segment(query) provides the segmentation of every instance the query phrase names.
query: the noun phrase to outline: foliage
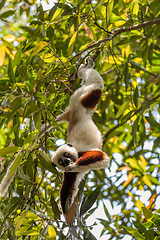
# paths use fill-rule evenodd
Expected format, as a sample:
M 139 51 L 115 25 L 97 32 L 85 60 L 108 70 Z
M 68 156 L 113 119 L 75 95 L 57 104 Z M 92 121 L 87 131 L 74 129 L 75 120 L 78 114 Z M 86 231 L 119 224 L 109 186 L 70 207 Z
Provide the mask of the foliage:
M 1 172 L 0 181 L 3 178 L 10 163 L 16 158 L 12 172 L 17 169 L 16 175 L 8 190 L 8 194 L 0 199 L 0 239 L 64 239 L 67 231 L 66 223 L 62 220 L 59 208 L 59 193 L 62 177 L 62 173 L 55 170 L 50 163 L 51 153 L 57 148 L 58 140 L 67 138 L 67 123 L 58 125 L 55 118 L 68 104 L 70 96 L 79 85 L 79 80 L 77 76 L 77 68 L 87 55 L 94 56 L 97 69 L 103 77 L 105 87 L 102 98 L 93 116 L 94 120 L 104 137 L 104 144 L 103 149 L 109 156 L 111 160 L 111 171 L 97 170 L 88 175 L 84 190 L 85 196 L 81 211 L 83 222 L 79 222 L 83 231 L 80 234 L 82 239 L 95 239 L 92 233 L 92 227 L 86 225 L 87 218 L 92 215 L 103 198 L 103 207 L 106 218 L 98 218 L 103 227 L 101 234 L 108 239 L 121 239 L 127 234 L 132 235 L 134 239 L 159 239 L 160 235 L 159 222 L 159 211 L 151 212 L 158 208 L 159 192 L 158 174 L 160 165 L 160 147 L 160 105 L 160 35 L 159 31 L 160 17 L 160 7 L 159 0 L 147 0 L 139 1 L 135 0 L 67 1 L 60 0 L 47 10 L 37 0 L 21 1 L 10 1 L 2 0 L 0 4 L 1 13 L 0 18 L 1 23 L 0 46 L 0 142 Z M 54 128 L 39 139 L 39 135 L 41 124 L 49 122 Z M 120 213 L 112 215 L 107 205 L 108 200 L 113 208 L 116 204 L 121 208 Z M 142 192 L 149 193 L 148 201 L 142 202 L 140 196 Z M 96 195 L 96 208 L 91 208 L 94 202 L 93 191 Z

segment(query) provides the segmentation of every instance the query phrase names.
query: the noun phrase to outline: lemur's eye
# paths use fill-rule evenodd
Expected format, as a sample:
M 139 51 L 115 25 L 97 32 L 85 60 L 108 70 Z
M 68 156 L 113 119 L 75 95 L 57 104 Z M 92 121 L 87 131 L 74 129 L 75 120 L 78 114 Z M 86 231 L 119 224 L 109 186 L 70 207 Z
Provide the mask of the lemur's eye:
M 61 166 L 63 163 L 62 159 L 59 159 L 58 162 Z
M 69 157 L 70 155 L 70 154 L 66 152 L 63 154 L 65 157 Z

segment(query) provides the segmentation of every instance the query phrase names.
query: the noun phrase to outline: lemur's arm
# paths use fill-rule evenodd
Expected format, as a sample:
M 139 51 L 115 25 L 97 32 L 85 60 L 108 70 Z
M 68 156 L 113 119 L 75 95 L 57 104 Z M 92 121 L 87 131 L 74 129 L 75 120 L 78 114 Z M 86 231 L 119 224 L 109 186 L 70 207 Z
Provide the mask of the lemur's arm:
M 79 158 L 77 159 L 75 163 L 71 163 L 71 164 L 65 167 L 65 172 L 87 172 L 90 170 L 100 169 L 109 167 L 110 160 L 106 153 L 103 152 L 99 150 L 95 150 L 91 151 L 81 152 L 79 154 Z

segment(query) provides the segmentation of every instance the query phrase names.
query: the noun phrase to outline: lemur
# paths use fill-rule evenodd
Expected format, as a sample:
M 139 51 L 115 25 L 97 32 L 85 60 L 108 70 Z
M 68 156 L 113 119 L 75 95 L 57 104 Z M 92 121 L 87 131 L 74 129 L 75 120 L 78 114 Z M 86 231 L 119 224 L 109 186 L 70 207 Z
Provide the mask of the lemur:
M 60 192 L 60 199 L 62 211 L 65 216 L 66 214 L 65 205 L 68 198 L 70 206 L 78 190 L 78 186 L 81 180 L 88 171 L 92 170 L 105 168 L 109 167 L 110 160 L 106 153 L 101 151 L 102 145 L 102 138 L 101 134 L 99 130 L 93 121 L 92 116 L 93 112 L 101 97 L 101 94 L 104 87 L 102 78 L 98 72 L 94 68 L 94 61 L 90 58 L 86 58 L 86 64 L 81 64 L 78 70 L 78 77 L 82 79 L 82 86 L 75 91 L 71 97 L 69 106 L 66 108 L 65 112 L 58 116 L 57 119 L 58 122 L 68 121 L 68 136 L 67 140 L 68 144 L 63 145 L 57 149 L 52 158 L 52 163 L 64 172 L 63 183 Z

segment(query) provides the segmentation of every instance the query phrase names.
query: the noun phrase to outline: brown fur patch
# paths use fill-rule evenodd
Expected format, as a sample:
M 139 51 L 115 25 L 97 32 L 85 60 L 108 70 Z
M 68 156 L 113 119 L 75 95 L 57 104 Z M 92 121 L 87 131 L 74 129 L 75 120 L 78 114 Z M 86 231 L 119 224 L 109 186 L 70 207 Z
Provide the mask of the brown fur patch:
M 81 101 L 82 105 L 86 108 L 89 108 L 94 109 L 98 103 L 101 97 L 101 95 L 102 91 L 99 89 L 95 89 L 97 90 L 94 90 L 90 93 L 83 97 Z
M 105 158 L 105 154 L 101 151 L 88 151 L 84 152 L 79 152 L 78 155 L 79 153 L 79 158 L 77 159 L 76 164 L 81 165 L 87 165 L 95 162 L 104 160 Z

